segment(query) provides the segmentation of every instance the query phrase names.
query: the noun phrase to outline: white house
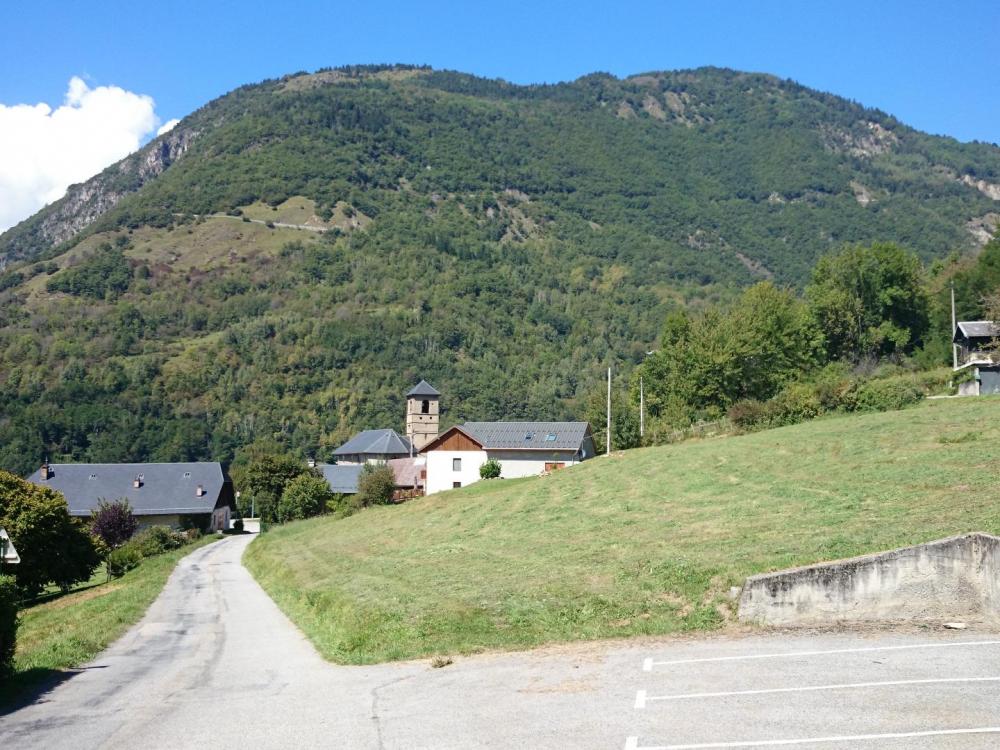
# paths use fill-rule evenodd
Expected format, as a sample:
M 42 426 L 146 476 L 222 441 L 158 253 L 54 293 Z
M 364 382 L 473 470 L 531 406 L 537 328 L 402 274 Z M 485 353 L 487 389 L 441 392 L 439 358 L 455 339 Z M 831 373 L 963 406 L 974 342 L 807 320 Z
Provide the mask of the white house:
M 576 464 L 595 455 L 595 447 L 589 424 L 585 422 L 468 422 L 463 425 L 450 428 L 425 446 L 421 452 L 426 458 L 426 494 L 468 485 L 480 479 L 479 469 L 488 459 L 495 459 L 501 464 L 501 478 L 534 476 Z

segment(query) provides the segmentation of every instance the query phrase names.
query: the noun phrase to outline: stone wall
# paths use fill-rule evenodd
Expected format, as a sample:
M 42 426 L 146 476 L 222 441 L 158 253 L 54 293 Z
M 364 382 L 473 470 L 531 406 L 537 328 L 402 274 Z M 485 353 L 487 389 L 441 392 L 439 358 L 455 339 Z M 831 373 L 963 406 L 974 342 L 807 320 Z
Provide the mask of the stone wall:
M 812 625 L 840 621 L 929 621 L 1000 618 L 1000 538 L 982 533 L 964 535 L 882 553 L 753 576 L 746 580 L 740 596 L 739 617 L 742 621 L 778 625 Z

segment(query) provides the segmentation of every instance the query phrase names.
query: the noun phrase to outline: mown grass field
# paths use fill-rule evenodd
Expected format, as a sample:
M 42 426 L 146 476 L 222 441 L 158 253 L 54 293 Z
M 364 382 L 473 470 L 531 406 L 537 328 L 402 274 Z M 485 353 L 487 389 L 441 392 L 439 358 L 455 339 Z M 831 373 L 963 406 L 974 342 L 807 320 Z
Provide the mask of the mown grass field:
M 147 558 L 136 568 L 119 578 L 107 583 L 103 565 L 95 574 L 90 582 L 65 595 L 25 608 L 20 612 L 14 676 L 0 685 L 0 706 L 19 700 L 33 686 L 55 677 L 57 672 L 83 664 L 93 658 L 140 619 L 160 592 L 180 559 L 201 546 L 216 541 L 216 536 L 206 536 L 194 543 L 173 551 Z
M 319 519 L 281 526 L 252 543 L 244 561 L 281 608 L 300 626 L 326 658 L 342 663 L 367 663 L 439 653 L 532 646 L 543 642 L 717 629 L 733 616 L 727 589 L 752 573 L 881 550 L 974 530 L 1000 531 L 1000 398 L 934 400 L 904 411 L 830 418 L 749 435 L 629 451 L 540 478 L 484 482 L 393 507 L 373 508 L 343 520 Z

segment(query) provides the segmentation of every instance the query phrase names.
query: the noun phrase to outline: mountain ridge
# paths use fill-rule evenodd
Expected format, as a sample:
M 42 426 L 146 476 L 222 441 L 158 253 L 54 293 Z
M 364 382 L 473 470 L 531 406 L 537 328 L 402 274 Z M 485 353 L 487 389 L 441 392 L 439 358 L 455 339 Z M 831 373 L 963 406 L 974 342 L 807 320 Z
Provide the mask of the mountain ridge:
M 299 74 L 238 88 L 186 117 L 173 130 L 0 237 L 0 256 L 10 259 L 0 278 L 0 466 L 27 473 L 46 456 L 55 461 L 232 460 L 243 447 L 264 443 L 322 460 L 357 429 L 402 426 L 402 394 L 423 377 L 442 391 L 442 427 L 467 420 L 580 418 L 610 365 L 623 381 L 653 348 L 667 312 L 725 303 L 746 286 L 764 279 L 801 289 L 817 257 L 851 242 L 897 241 L 927 262 L 974 251 L 992 232 L 1000 211 L 990 192 L 1000 181 L 1000 148 L 925 135 L 880 112 L 770 76 L 715 69 L 638 75 L 638 81 L 597 74 L 568 83 L 523 86 L 452 72 L 400 66 L 373 66 Z
M 0 259 L 5 261 L 34 260 L 89 228 L 123 199 L 140 190 L 183 157 L 199 135 L 218 126 L 223 118 L 213 118 L 213 112 L 229 100 L 270 88 L 276 95 L 307 92 L 318 87 L 359 85 L 376 80 L 383 83 L 419 80 L 425 87 L 450 93 L 489 99 L 564 99 L 571 89 L 589 89 L 601 106 L 617 105 L 616 115 L 624 119 L 637 119 L 640 113 L 655 120 L 692 127 L 713 123 L 712 115 L 704 116 L 705 102 L 694 103 L 684 87 L 709 74 L 748 84 L 750 93 L 757 86 L 809 97 L 823 103 L 849 107 L 871 133 L 856 132 L 829 126 L 824 133 L 825 146 L 865 159 L 884 154 L 898 144 L 897 129 L 906 136 L 933 139 L 942 138 L 960 149 L 997 149 L 993 145 L 976 142 L 961 144 L 945 136 L 932 136 L 910 128 L 884 112 L 832 94 L 813 90 L 793 81 L 765 73 L 751 73 L 709 66 L 695 69 L 671 71 L 649 71 L 618 78 L 608 73 L 593 73 L 565 83 L 520 85 L 447 70 L 434 70 L 424 66 L 390 65 L 386 66 L 357 66 L 298 73 L 242 86 L 209 102 L 189 115 L 171 130 L 83 183 L 71 186 L 64 197 L 0 235 Z M 965 170 L 930 164 L 931 168 L 951 169 L 953 180 L 976 190 L 991 199 L 1000 201 L 1000 162 L 995 153 L 983 175 L 982 164 L 967 164 Z M 966 222 L 986 221 L 995 227 L 996 218 L 983 215 L 966 217 Z M 862 185 L 854 191 L 870 202 L 872 194 Z M 985 241 L 983 232 L 970 227 L 980 245 Z M 663 94 L 663 99 L 653 98 L 653 93 Z M 780 200 L 780 195 L 772 193 L 768 196 Z

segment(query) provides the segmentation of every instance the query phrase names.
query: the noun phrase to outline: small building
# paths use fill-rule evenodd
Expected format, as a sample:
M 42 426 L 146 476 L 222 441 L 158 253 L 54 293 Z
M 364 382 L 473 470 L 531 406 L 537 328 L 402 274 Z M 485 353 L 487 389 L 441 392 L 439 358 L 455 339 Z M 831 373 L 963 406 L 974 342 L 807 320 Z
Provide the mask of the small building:
M 955 371 L 958 391 L 958 395 L 983 395 L 1000 393 L 1000 364 L 998 360 L 997 340 L 1000 335 L 1000 327 L 992 321 L 965 321 L 957 323 L 953 338 L 953 344 L 958 347 L 958 366 Z
M 193 462 L 186 463 L 68 464 L 45 464 L 27 479 L 32 483 L 58 491 L 65 496 L 71 517 L 89 518 L 101 500 L 114 501 L 124 498 L 128 501 L 141 526 L 164 525 L 176 528 L 197 527 L 206 530 L 228 529 L 231 514 L 235 511 L 235 497 L 232 483 L 225 475 L 218 462 Z
M 339 494 L 355 494 L 358 490 L 358 483 L 364 464 L 358 463 L 350 463 L 348 464 L 324 464 L 317 467 L 329 485 L 332 492 Z
M 426 457 L 426 492 L 430 494 L 467 485 L 480 480 L 479 469 L 487 460 L 494 459 L 501 464 L 501 478 L 535 476 L 573 465 L 593 457 L 596 451 L 590 425 L 586 422 L 468 422 L 449 429 L 427 445 L 422 452 Z
M 990 354 L 995 351 L 997 339 L 1000 335 L 1000 327 L 992 321 L 965 321 L 957 323 L 952 342 L 959 347 L 958 360 L 960 365 L 974 360 L 991 359 Z
M 410 441 L 391 429 L 378 429 L 359 432 L 332 453 L 337 464 L 349 464 L 362 465 L 368 463 L 383 463 L 391 459 L 409 457 L 412 453 Z
M 393 497 L 396 502 L 400 502 L 423 495 L 426 481 L 426 459 L 423 455 L 410 458 L 390 459 L 387 464 L 393 472 L 395 480 L 395 489 Z
M 393 472 L 395 480 L 394 500 L 401 502 L 423 494 L 426 474 L 424 457 L 392 458 L 384 462 Z M 322 464 L 316 467 L 327 482 L 332 492 L 339 494 L 356 494 L 359 489 L 359 481 L 365 464 Z

